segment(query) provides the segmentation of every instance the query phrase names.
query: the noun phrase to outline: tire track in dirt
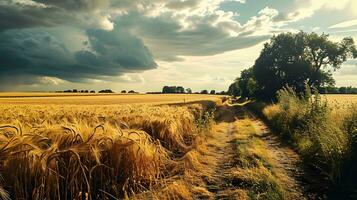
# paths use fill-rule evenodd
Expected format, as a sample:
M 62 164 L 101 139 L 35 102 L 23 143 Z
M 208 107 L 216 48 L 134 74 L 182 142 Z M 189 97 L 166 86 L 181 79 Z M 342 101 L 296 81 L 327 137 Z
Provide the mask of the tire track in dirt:
M 239 188 L 232 185 L 230 178 L 231 169 L 235 167 L 234 159 L 235 155 L 234 146 L 234 133 L 236 132 L 236 128 L 234 122 L 236 119 L 234 110 L 230 107 L 225 105 L 219 108 L 220 116 L 217 122 L 216 127 L 220 127 L 220 131 L 215 132 L 213 140 L 213 145 L 208 145 L 208 151 L 213 152 L 216 158 L 216 165 L 212 167 L 214 168 L 211 178 L 206 180 L 206 189 L 212 193 L 211 199 L 239 199 L 239 191 L 237 191 Z
M 221 114 L 216 124 L 226 130 L 216 134 L 214 140 L 219 145 L 209 145 L 207 149 L 211 152 L 214 152 L 217 162 L 217 163 L 214 167 L 212 178 L 206 181 L 206 188 L 214 195 L 209 199 L 241 199 L 241 191 L 239 184 L 235 184 L 230 175 L 231 170 L 238 167 L 234 162 L 234 158 L 236 155 L 234 142 L 235 140 L 234 134 L 237 134 L 237 128 L 234 123 L 237 119 L 238 116 L 247 115 L 257 133 L 261 133 L 259 138 L 265 143 L 268 151 L 272 154 L 275 161 L 277 170 L 285 176 L 277 177 L 282 184 L 286 193 L 286 199 L 317 199 L 306 194 L 306 188 L 304 188 L 304 171 L 302 167 L 302 162 L 298 154 L 291 148 L 285 145 L 283 145 L 278 136 L 272 134 L 269 128 L 265 124 L 246 109 L 239 109 L 238 113 L 234 106 L 223 105 L 218 111 Z
M 253 114 L 249 110 L 243 109 L 248 115 L 254 127 L 256 132 L 262 133 L 261 139 L 264 141 L 270 151 L 274 155 L 274 159 L 277 164 L 277 169 L 287 176 L 280 178 L 280 180 L 283 184 L 288 195 L 288 199 L 298 199 L 300 200 L 309 199 L 305 197 L 306 191 L 303 186 L 304 172 L 302 165 L 302 161 L 299 155 L 291 148 L 283 144 L 279 138 L 279 137 L 273 134 L 264 122 L 259 119 Z

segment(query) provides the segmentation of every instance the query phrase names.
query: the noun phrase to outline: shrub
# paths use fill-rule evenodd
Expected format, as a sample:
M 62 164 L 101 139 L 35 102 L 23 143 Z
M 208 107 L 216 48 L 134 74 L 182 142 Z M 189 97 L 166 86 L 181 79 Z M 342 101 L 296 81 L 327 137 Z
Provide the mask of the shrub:
M 308 162 L 314 165 L 323 174 L 327 175 L 331 181 L 337 181 L 340 177 L 344 160 L 351 147 L 349 142 L 350 140 L 348 135 L 331 116 L 331 109 L 328 107 L 327 102 L 322 100 L 320 96 L 316 92 L 312 97 L 309 89 L 302 95 L 297 95 L 292 88 L 284 88 L 278 92 L 277 98 L 278 100 L 277 104 L 270 105 L 264 108 L 263 112 L 266 118 L 270 121 L 274 128 L 280 132 L 284 138 L 291 140 L 298 150 Z M 350 125 L 346 125 L 346 127 L 350 127 Z

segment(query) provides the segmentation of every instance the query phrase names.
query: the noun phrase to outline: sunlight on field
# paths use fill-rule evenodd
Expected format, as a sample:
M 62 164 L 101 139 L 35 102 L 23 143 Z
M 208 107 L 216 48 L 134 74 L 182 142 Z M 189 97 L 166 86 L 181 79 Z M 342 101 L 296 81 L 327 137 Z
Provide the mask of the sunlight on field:
M 197 141 L 204 130 L 205 124 L 209 122 L 204 115 L 207 109 L 215 104 L 211 99 L 220 102 L 218 96 L 200 95 L 102 95 L 98 96 L 38 97 L 0 98 L 0 140 L 1 158 L 4 162 L 0 174 L 5 184 L 0 183 L 0 191 L 8 191 L 14 199 L 62 199 L 66 198 L 73 199 L 109 199 L 113 196 L 123 198 L 130 193 L 136 193 L 142 196 L 135 199 L 171 199 L 169 198 L 181 199 L 181 189 L 176 182 L 172 182 L 170 177 L 185 173 L 192 168 L 185 165 L 192 159 L 197 159 L 197 156 L 187 156 L 196 151 Z M 208 100 L 195 104 L 163 105 L 157 106 L 151 104 L 172 103 L 178 103 L 199 100 Z M 137 104 L 146 103 L 151 105 Z
M 156 104 L 177 103 L 181 103 L 204 100 L 211 100 L 215 101 L 223 96 L 215 95 L 187 94 L 75 94 L 53 93 L 0 93 L 0 104 L 61 104 L 84 105 L 102 105 L 125 104 Z
M 344 114 L 340 112 L 343 112 L 349 110 L 349 109 L 353 104 L 357 104 L 357 95 L 349 94 L 329 94 L 327 95 L 321 96 L 328 101 L 328 106 L 334 110 L 335 110 L 339 115 Z
M 333 102 L 333 101 L 344 104 L 348 104 L 357 103 L 357 95 L 351 94 L 329 94 L 327 95 L 322 96 L 324 97 L 325 99 L 326 97 L 329 102 Z

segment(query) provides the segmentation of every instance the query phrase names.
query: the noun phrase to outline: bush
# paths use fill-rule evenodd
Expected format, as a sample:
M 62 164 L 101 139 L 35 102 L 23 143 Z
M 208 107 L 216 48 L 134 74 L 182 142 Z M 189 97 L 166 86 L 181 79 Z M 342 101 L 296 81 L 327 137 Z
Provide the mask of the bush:
M 348 152 L 350 152 L 351 147 L 350 140 L 355 136 L 350 136 L 331 116 L 331 110 L 328 106 L 326 101 L 321 100 L 321 97 L 316 93 L 312 97 L 310 90 L 307 88 L 305 94 L 299 96 L 290 88 L 286 88 L 279 91 L 277 96 L 278 102 L 263 109 L 263 113 L 273 126 L 277 130 L 281 133 L 283 137 L 289 139 L 296 147 L 305 160 L 314 165 L 323 174 L 327 175 L 331 181 L 336 182 L 340 177 L 342 173 L 343 164 Z M 345 129 L 351 129 L 351 125 L 347 124 Z

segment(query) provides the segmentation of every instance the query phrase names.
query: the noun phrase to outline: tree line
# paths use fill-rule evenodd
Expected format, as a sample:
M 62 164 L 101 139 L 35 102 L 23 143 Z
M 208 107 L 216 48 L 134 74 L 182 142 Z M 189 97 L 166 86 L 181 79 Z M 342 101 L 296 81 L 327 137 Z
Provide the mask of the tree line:
M 355 87 L 350 86 L 348 87 L 338 87 L 331 86 L 327 87 L 321 87 L 319 91 L 322 94 L 357 94 L 357 88 Z
M 267 101 L 275 100 L 277 91 L 287 86 L 292 87 L 298 93 L 304 92 L 306 85 L 316 88 L 320 91 L 329 92 L 336 92 L 335 81 L 332 76 L 332 72 L 338 70 L 347 59 L 353 58 L 357 58 L 357 51 L 353 39 L 350 37 L 343 38 L 340 42 L 334 42 L 329 39 L 327 34 L 306 33 L 302 31 L 298 33 L 283 33 L 272 37 L 270 41 L 264 44 L 264 47 L 259 56 L 252 67 L 242 71 L 240 77 L 235 80 L 228 88 L 228 94 L 236 96 L 240 96 L 248 98 L 254 98 Z M 338 93 L 345 93 L 355 91 L 355 89 L 342 87 L 337 89 Z
M 217 92 L 214 90 L 209 90 L 211 91 L 206 90 L 202 90 L 199 92 L 194 92 L 189 88 L 185 88 L 181 86 L 164 86 L 161 93 L 166 94 L 199 94 L 213 94 L 226 95 L 227 93 L 225 91 Z
M 59 93 L 63 92 L 64 93 L 97 93 L 95 90 L 84 90 L 72 89 L 72 90 L 56 91 Z M 104 90 L 99 90 L 98 93 L 112 93 L 116 93 L 113 90 L 109 89 L 102 89 Z M 127 90 L 123 90 L 119 93 L 125 94 L 126 93 L 132 94 L 137 93 L 139 93 L 133 90 L 125 91 Z

